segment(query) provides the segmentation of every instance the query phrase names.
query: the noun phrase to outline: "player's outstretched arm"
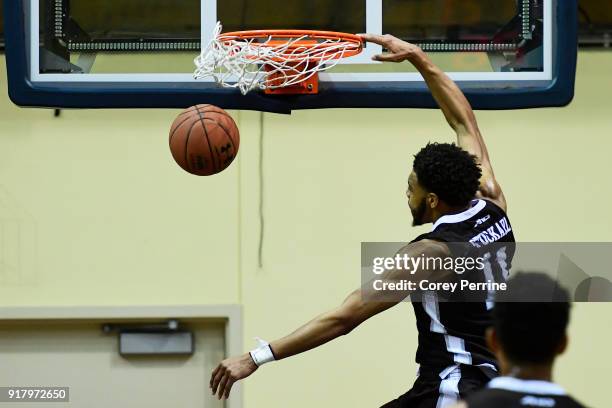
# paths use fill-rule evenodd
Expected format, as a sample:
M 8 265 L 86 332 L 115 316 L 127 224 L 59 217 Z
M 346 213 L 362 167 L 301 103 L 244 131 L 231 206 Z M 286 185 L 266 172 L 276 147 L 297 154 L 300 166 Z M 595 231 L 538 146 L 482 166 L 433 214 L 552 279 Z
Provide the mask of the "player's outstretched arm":
M 320 315 L 310 321 L 290 334 L 269 344 L 275 360 L 283 359 L 313 349 L 350 332 L 361 323 L 371 317 L 391 307 L 397 303 L 376 303 L 363 301 L 360 288 L 350 294 L 340 306 L 326 313 Z M 249 352 L 241 356 L 227 359 L 220 363 L 211 375 L 210 386 L 213 394 L 217 394 L 219 398 L 228 397 L 232 387 L 235 382 L 252 374 L 258 367 L 253 360 Z
M 404 299 L 409 293 L 398 293 L 397 298 L 387 299 L 383 302 L 363 300 L 362 289 L 358 289 L 349 294 L 342 304 L 338 307 L 313 319 L 290 334 L 269 344 L 269 349 L 276 361 L 304 352 L 322 345 L 336 338 L 349 333 L 367 319 L 392 307 Z M 252 374 L 259 367 L 248 352 L 240 356 L 227 359 L 221 362 L 213 372 L 210 381 L 210 389 L 220 398 L 227 398 L 234 383 Z M 421 256 L 447 256 L 448 248 L 443 244 L 433 241 L 424 240 L 405 246 L 400 253 L 415 258 Z M 405 270 L 390 270 L 379 278 L 388 281 L 398 281 L 404 279 L 423 279 L 421 272 L 416 271 L 408 276 Z
M 494 202 L 506 211 L 506 201 L 501 188 L 495 178 L 484 139 L 480 133 L 474 113 L 466 97 L 457 85 L 440 69 L 436 66 L 418 46 L 408 43 L 390 35 L 384 35 L 362 34 L 362 38 L 367 41 L 382 45 L 388 50 L 387 54 L 377 55 L 373 59 L 385 62 L 396 62 L 409 61 L 417 68 L 425 80 L 432 94 L 445 116 L 447 121 L 457 134 L 458 145 L 478 158 L 483 173 L 480 184 L 479 195 Z

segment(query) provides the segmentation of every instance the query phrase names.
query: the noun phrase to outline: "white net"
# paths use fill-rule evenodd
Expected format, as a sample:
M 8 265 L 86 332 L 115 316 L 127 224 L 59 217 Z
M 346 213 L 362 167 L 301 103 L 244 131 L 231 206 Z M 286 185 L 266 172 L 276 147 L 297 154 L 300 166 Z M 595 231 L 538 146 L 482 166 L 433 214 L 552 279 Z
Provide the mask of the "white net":
M 194 77 L 198 79 L 212 77 L 216 83 L 224 87 L 238 88 L 243 95 L 255 89 L 274 89 L 288 87 L 303 82 L 319 72 L 330 69 L 337 65 L 341 58 L 357 54 L 361 51 L 361 43 L 357 41 L 348 41 L 342 38 L 315 38 L 308 34 L 292 37 L 270 34 L 266 37 L 245 38 L 221 34 L 222 26 L 217 22 L 213 38 L 194 61 L 196 66 Z

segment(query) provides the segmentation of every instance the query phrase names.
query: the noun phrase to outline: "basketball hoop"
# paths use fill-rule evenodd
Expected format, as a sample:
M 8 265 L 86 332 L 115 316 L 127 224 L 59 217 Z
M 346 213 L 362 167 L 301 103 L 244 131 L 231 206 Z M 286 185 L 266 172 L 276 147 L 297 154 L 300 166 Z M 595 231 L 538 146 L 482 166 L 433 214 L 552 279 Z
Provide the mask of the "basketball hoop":
M 259 30 L 221 33 L 221 24 L 217 23 L 213 38 L 199 56 L 194 61 L 197 68 L 193 76 L 197 79 L 211 77 L 221 86 L 239 89 L 243 95 L 254 89 L 260 89 L 269 94 L 314 94 L 318 92 L 318 73 L 333 68 L 341 59 L 359 54 L 363 48 L 363 41 L 358 35 L 326 31 L 306 30 Z

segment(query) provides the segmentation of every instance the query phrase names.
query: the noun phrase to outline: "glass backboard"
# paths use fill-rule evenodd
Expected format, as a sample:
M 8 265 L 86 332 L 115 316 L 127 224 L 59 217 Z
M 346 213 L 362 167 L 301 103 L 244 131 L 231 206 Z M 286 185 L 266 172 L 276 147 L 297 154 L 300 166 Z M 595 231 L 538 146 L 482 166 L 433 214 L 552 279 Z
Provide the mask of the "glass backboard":
M 9 74 L 10 97 L 18 104 L 28 106 L 71 107 L 184 107 L 198 103 L 211 103 L 225 108 L 288 112 L 293 109 L 343 107 L 435 107 L 421 77 L 409 63 L 378 63 L 370 58 L 383 51 L 380 46 L 368 44 L 360 55 L 345 59 L 332 69 L 320 74 L 319 94 L 287 97 L 267 96 L 257 91 L 244 96 L 234 89 L 221 89 L 210 79 L 194 79 L 194 59 L 211 38 L 217 21 L 222 22 L 225 32 L 252 29 L 309 29 L 348 32 L 388 33 L 420 45 L 441 68 L 459 83 L 477 109 L 495 109 L 565 105 L 572 99 L 576 54 L 576 3 L 558 0 L 345 0 L 18 0 L 5 3 L 6 45 Z

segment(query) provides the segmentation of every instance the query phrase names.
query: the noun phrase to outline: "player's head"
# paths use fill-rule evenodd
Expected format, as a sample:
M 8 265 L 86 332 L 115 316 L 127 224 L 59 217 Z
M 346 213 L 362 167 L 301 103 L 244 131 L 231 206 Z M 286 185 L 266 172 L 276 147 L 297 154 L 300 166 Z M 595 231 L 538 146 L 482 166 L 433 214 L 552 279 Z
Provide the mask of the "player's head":
M 409 206 L 413 216 L 413 225 L 420 225 L 432 221 L 435 213 L 441 214 L 448 210 L 467 206 L 478 190 L 481 171 L 474 156 L 454 144 L 444 143 L 430 143 L 415 155 L 412 172 L 409 177 L 407 194 Z
M 555 281 L 546 275 L 539 273 L 519 273 L 507 282 L 507 290 L 498 292 L 493 310 L 494 325 L 487 333 L 487 339 L 489 346 L 495 353 L 504 371 L 513 366 L 531 366 L 538 365 L 551 366 L 556 356 L 564 351 L 567 345 L 566 329 L 569 321 L 570 305 L 568 292 Z

